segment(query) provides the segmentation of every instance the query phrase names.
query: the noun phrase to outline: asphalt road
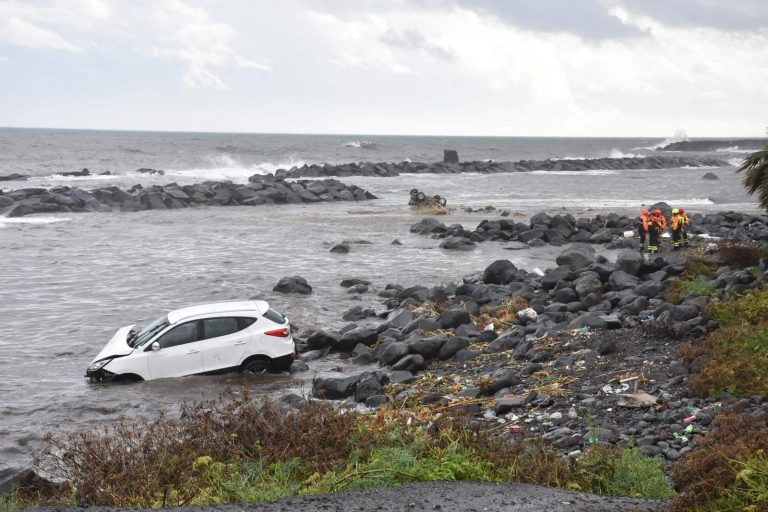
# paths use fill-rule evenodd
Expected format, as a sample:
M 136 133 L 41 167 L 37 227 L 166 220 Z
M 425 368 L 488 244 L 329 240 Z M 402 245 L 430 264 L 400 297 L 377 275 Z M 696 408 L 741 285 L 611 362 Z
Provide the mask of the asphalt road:
M 669 502 L 600 496 L 524 484 L 493 484 L 474 482 L 430 482 L 356 492 L 286 499 L 275 502 L 243 505 L 227 505 L 207 507 L 189 507 L 177 509 L 185 512 L 206 511 L 237 512 L 359 512 L 364 511 L 387 512 L 413 512 L 417 511 L 462 512 L 500 511 L 507 512 L 554 512 L 559 511 L 582 512 L 660 512 L 669 510 Z M 89 508 L 89 511 L 105 511 L 110 509 Z M 50 512 L 55 509 L 43 509 Z

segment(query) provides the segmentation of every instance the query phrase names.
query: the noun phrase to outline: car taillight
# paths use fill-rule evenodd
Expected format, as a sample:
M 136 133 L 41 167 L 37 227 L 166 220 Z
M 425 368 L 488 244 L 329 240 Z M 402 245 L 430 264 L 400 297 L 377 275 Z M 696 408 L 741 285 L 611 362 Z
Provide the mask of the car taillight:
M 281 337 L 285 338 L 290 336 L 290 328 L 279 328 L 281 329 L 270 330 L 265 332 L 264 334 L 268 336 Z

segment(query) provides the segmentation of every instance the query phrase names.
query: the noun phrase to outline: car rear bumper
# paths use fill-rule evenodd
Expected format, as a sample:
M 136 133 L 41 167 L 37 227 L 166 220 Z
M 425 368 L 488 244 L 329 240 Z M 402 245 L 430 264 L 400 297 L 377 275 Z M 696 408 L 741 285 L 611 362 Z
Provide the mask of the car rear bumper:
M 294 353 L 288 354 L 284 356 L 278 357 L 271 360 L 272 367 L 277 371 L 287 371 L 290 367 L 294 361 L 295 357 L 295 350 Z

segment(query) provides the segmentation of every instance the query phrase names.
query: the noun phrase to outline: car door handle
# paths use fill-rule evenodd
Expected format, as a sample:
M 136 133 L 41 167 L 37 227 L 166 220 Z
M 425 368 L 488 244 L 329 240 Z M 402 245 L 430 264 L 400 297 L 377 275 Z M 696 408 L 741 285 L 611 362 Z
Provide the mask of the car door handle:
M 200 352 L 200 350 L 194 349 L 189 351 L 188 350 L 187 354 L 195 354 Z
M 249 343 L 246 341 L 239 341 L 241 342 L 236 342 L 235 345 L 243 345 Z

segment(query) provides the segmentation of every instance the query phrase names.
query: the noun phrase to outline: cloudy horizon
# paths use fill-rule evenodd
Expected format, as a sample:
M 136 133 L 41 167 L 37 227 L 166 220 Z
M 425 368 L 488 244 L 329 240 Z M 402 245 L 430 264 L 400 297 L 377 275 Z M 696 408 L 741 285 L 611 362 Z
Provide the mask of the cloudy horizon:
M 325 1 L 207 0 L 0 0 L 0 126 L 203 132 L 501 136 L 669 136 L 682 128 L 690 136 L 764 136 L 768 118 L 768 3 L 757 0 L 583 0 L 544 0 L 534 3 L 523 0 L 329 0 Z

